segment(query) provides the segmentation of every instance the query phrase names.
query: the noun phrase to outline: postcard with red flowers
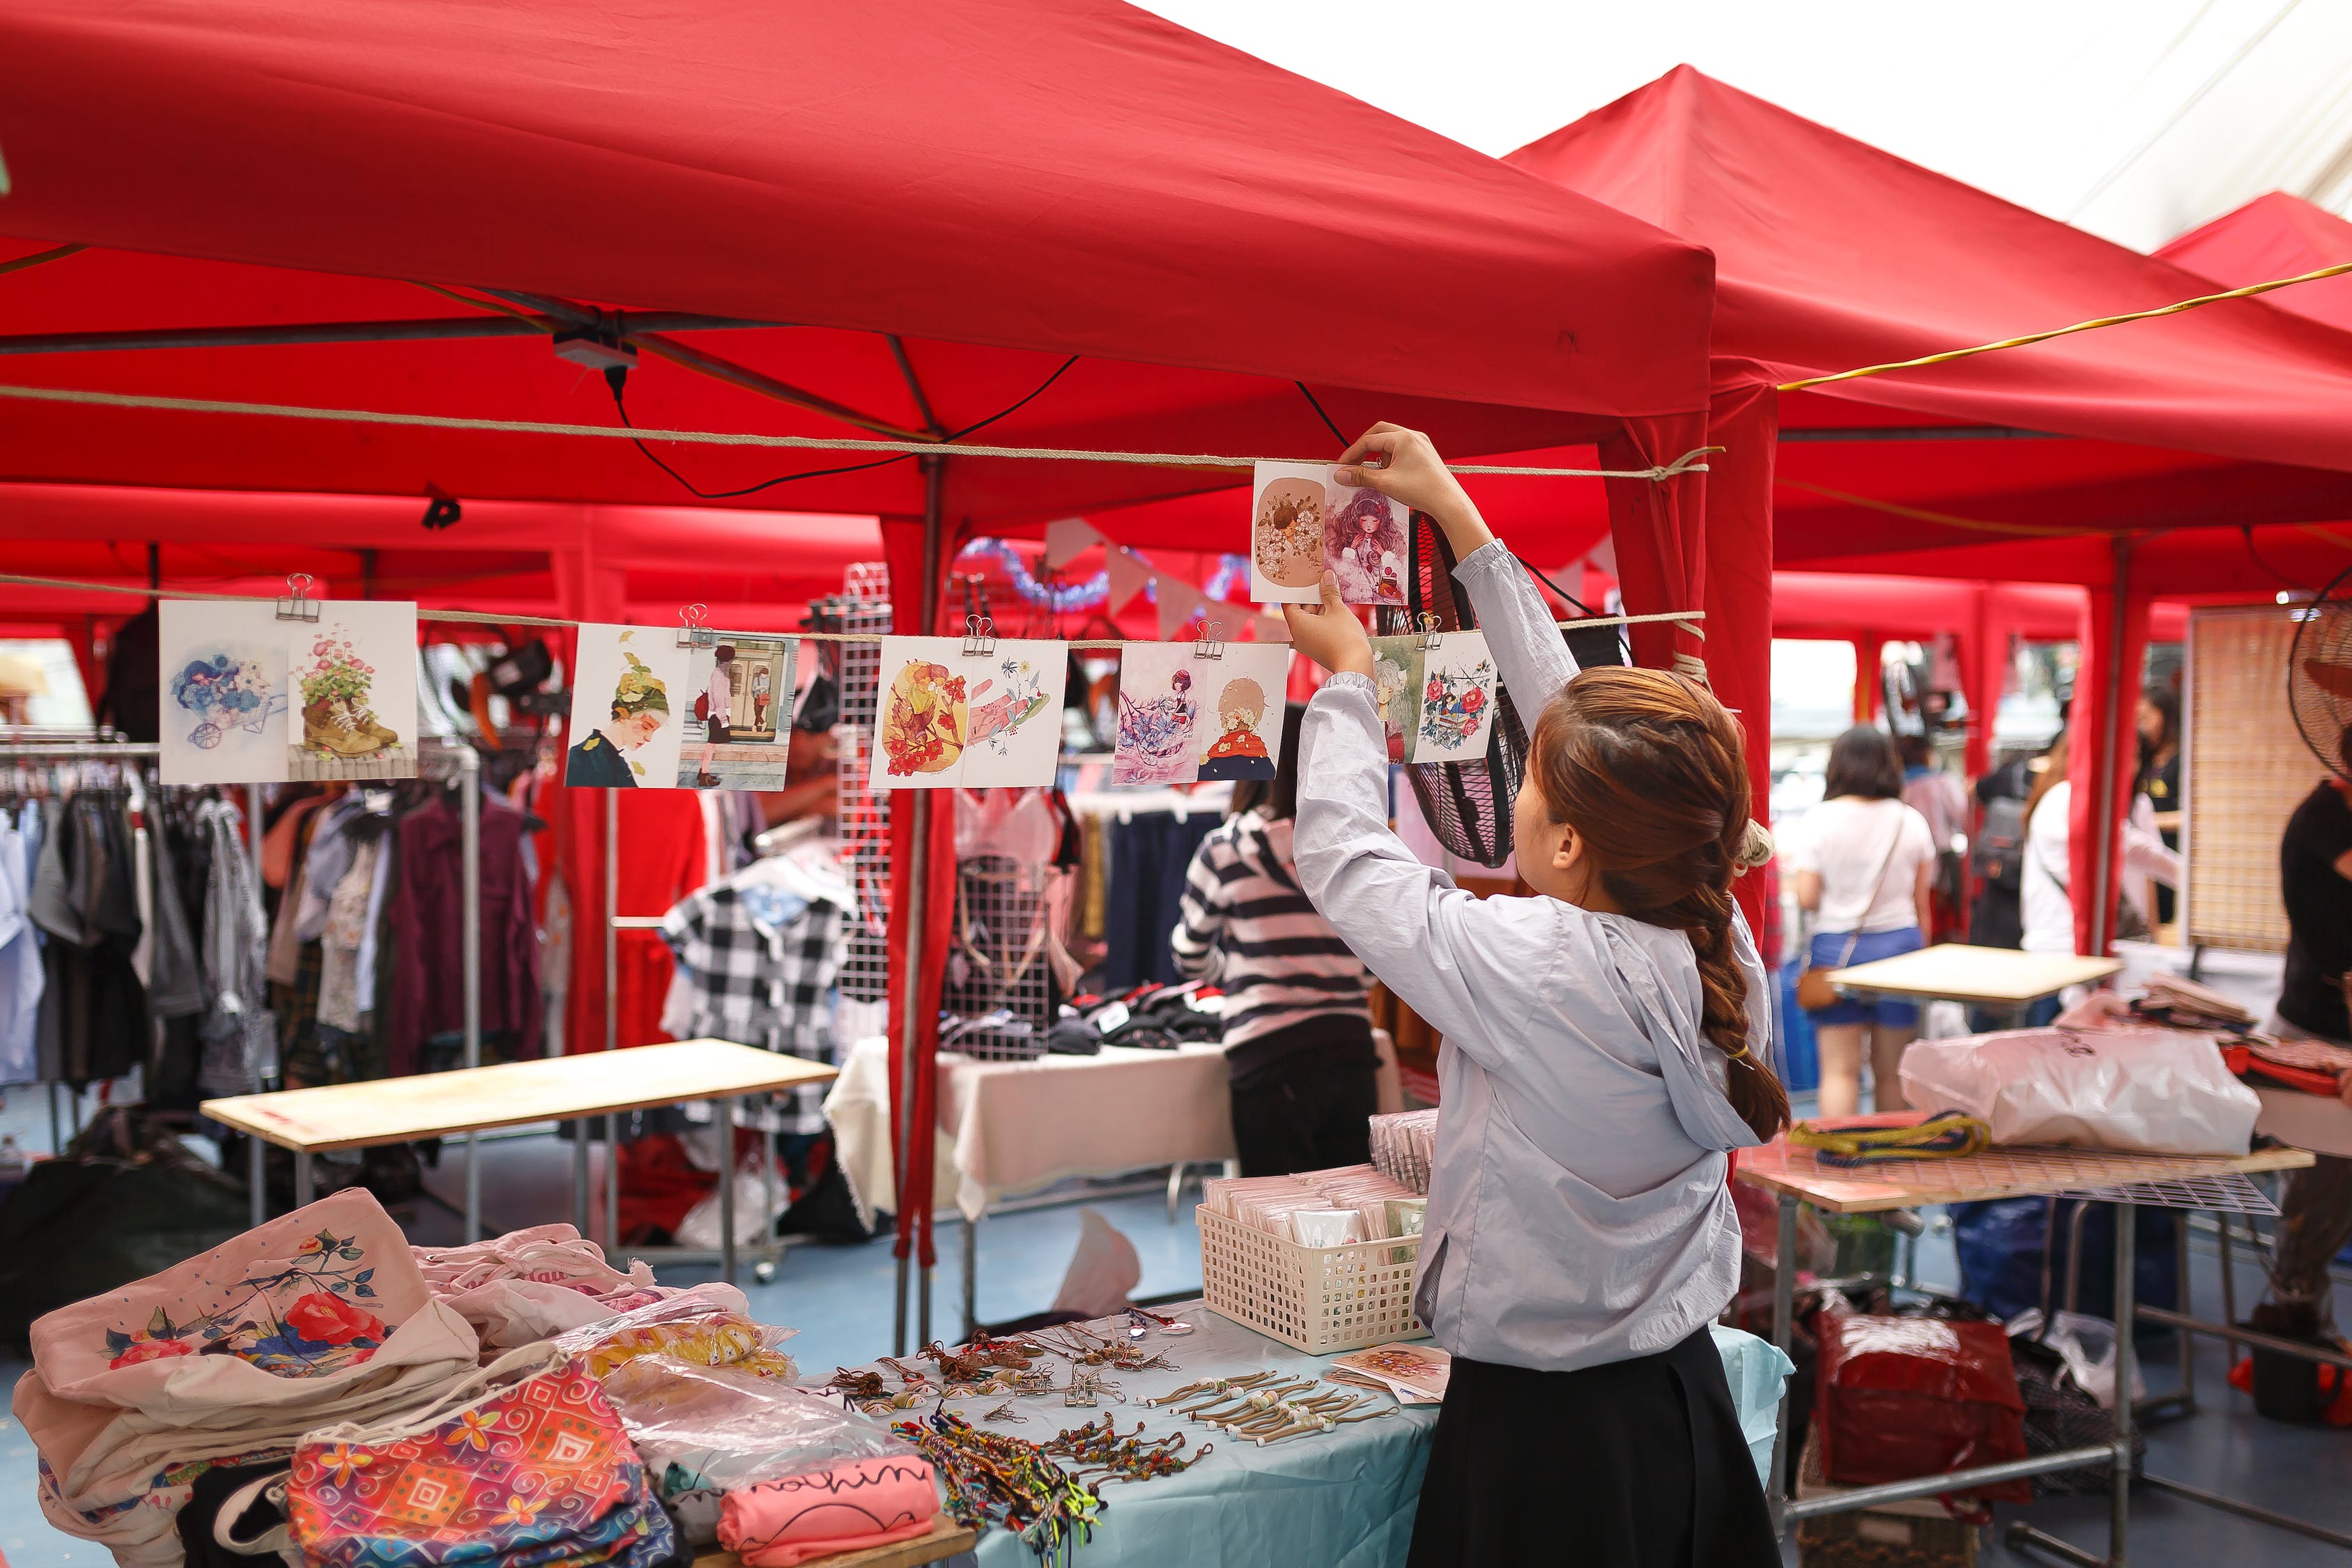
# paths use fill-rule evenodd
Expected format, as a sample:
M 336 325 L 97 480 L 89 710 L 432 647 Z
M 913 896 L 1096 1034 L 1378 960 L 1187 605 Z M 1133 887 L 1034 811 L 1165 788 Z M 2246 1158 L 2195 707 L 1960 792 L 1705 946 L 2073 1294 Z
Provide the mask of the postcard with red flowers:
M 1444 633 L 1438 647 L 1423 652 L 1417 729 L 1410 745 L 1411 760 L 1420 763 L 1478 759 L 1486 754 L 1493 723 L 1497 677 L 1484 634 L 1475 630 Z

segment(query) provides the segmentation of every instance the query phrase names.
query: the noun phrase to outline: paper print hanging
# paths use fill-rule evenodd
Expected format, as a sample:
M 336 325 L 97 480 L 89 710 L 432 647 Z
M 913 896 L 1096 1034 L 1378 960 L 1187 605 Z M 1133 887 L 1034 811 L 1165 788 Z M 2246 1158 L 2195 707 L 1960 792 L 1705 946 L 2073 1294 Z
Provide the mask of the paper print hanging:
M 684 729 L 692 713 L 688 650 L 677 647 L 677 629 L 584 623 L 578 630 L 570 731 L 564 782 L 570 787 L 677 787 Z
M 682 743 L 676 781 L 678 787 L 779 791 L 785 787 L 791 720 L 796 689 L 800 639 L 794 637 L 707 632 L 688 653 L 687 691 L 691 715 L 681 728 Z
M 1418 636 L 1393 636 L 1370 638 L 1374 662 L 1373 679 L 1391 762 L 1409 762 L 1419 721 L 1418 705 L 1423 681 L 1423 639 Z
M 1255 465 L 1252 501 L 1251 594 L 1265 603 L 1314 603 L 1319 599 L 1321 576 L 1327 570 L 1336 577 L 1343 601 L 1355 604 L 1403 605 L 1408 508 L 1377 491 L 1339 484 L 1334 465 L 1264 462 Z
M 1478 759 L 1486 754 L 1494 720 L 1496 675 L 1484 634 L 1475 631 L 1444 633 L 1437 647 L 1423 652 L 1418 720 L 1408 759 L 1420 763 Z
M 288 777 L 299 781 L 377 780 L 416 776 L 416 605 L 412 602 L 326 601 L 316 622 L 289 621 L 278 623 L 289 636 L 293 711 L 289 718 Z
M 1276 773 L 1283 733 L 1282 717 L 1287 683 L 1290 649 L 1284 646 L 1226 645 L 1220 658 L 1197 661 L 1202 709 L 1200 731 L 1206 742 L 1200 755 L 1197 778 L 1206 781 L 1272 780 Z
M 1062 695 L 1067 667 L 1067 644 L 1050 641 L 1001 641 L 982 651 L 957 637 L 882 637 L 882 689 L 869 788 L 877 794 L 903 788 L 1043 786 L 1052 784 L 1060 755 Z
M 1112 785 L 1162 785 L 1191 782 L 1197 776 L 1200 748 L 1194 738 L 1202 710 L 1195 690 L 1194 661 L 1190 645 L 1129 643 L 1121 651 L 1117 732 L 1111 779 Z
M 184 784 L 281 782 L 288 778 L 289 623 L 279 621 L 270 601 L 162 601 L 159 610 L 161 709 L 159 771 L 163 784 Z

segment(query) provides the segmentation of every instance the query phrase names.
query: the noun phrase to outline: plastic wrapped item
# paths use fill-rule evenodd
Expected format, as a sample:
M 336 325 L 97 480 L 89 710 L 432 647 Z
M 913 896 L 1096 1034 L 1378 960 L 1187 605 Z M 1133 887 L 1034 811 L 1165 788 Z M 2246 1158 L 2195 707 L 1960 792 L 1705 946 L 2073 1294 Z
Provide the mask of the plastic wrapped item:
M 1990 1124 L 1995 1144 L 2048 1144 L 2183 1155 L 2242 1156 L 2247 1152 L 2261 1101 L 2229 1073 L 2213 1037 L 2163 1030 L 2080 1030 L 2050 1028 L 2011 1031 L 1963 1039 L 1916 1042 L 1905 1053 L 1901 1076 L 1905 1096 L 1916 1107 L 1960 1110 Z
M 666 1502 L 674 1509 L 692 1545 L 706 1546 L 717 1539 L 720 1495 L 754 1485 L 823 1471 L 850 1461 L 894 1457 L 920 1463 L 914 1450 L 882 1426 L 824 1398 L 731 1366 L 707 1366 L 657 1353 L 636 1357 L 617 1367 L 604 1380 L 604 1392 L 618 1412 Z
M 554 1342 L 567 1352 L 581 1357 L 593 1376 L 604 1378 L 635 1359 L 654 1354 L 707 1366 L 731 1366 L 749 1373 L 789 1384 L 798 1378 L 797 1367 L 779 1347 L 798 1331 L 761 1324 L 750 1318 L 744 1296 L 733 1287 L 715 1284 L 694 1287 L 682 1294 L 558 1336 Z
M 2105 1410 L 2114 1409 L 2116 1351 L 2115 1327 L 2109 1320 L 2063 1310 L 2055 1313 L 2045 1331 L 2040 1309 L 2031 1309 L 2006 1325 L 2011 1338 L 2031 1336 L 2057 1353 L 2075 1384 Z M 2147 1397 L 2147 1386 L 2136 1360 L 2131 1387 L 2135 1403 Z
M 456 1248 L 412 1248 L 428 1289 L 474 1325 L 485 1349 L 500 1350 L 529 1344 L 680 1293 L 656 1285 L 648 1265 L 633 1259 L 625 1271 L 611 1267 L 601 1247 L 565 1223 L 524 1228 Z
M 1823 1311 L 1817 1324 L 1820 1340 L 1816 1418 L 1825 1477 L 1834 1485 L 1864 1486 L 1927 1477 L 2027 1457 L 2023 1409 L 2005 1331 L 1997 1324 Z M 1973 1489 L 1974 1496 L 1991 1500 L 2031 1501 L 2031 1488 L 2019 1481 Z

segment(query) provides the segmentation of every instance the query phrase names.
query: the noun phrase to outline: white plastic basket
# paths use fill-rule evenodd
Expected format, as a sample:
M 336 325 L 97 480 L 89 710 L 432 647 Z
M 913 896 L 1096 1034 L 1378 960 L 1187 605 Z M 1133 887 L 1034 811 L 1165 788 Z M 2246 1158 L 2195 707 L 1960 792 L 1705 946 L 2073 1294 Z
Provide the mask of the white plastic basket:
M 1202 1206 L 1196 1213 L 1201 1240 L 1205 1304 L 1222 1315 L 1312 1354 L 1323 1354 L 1427 1336 L 1412 1310 L 1412 1284 L 1421 1240 L 1417 1236 L 1315 1248 L 1251 1226 Z

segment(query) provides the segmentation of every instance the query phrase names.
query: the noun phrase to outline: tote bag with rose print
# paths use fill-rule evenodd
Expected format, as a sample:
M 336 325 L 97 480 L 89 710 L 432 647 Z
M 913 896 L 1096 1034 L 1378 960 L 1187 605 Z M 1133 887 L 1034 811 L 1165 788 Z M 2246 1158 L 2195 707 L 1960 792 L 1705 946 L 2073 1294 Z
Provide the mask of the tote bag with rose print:
M 172 1514 L 207 1468 L 288 1452 L 300 1434 L 330 1419 L 374 1419 L 431 1400 L 472 1372 L 479 1356 L 474 1330 L 456 1312 L 431 1299 L 402 1233 L 372 1196 L 355 1188 L 304 1207 L 161 1273 L 43 1316 L 31 1328 L 35 1367 L 18 1382 L 12 1406 L 39 1450 L 42 1510 L 61 1531 L 105 1542 L 129 1568 L 158 1568 L 179 1560 Z
M 377 1426 L 346 1423 L 306 1435 L 296 1451 L 286 1493 L 290 1536 L 311 1568 L 428 1568 L 475 1563 L 514 1568 L 610 1563 L 624 1568 L 652 1568 L 675 1555 L 672 1525 L 648 1490 L 642 1464 L 598 1383 L 579 1362 L 550 1343 L 509 1352 L 421 1413 Z

